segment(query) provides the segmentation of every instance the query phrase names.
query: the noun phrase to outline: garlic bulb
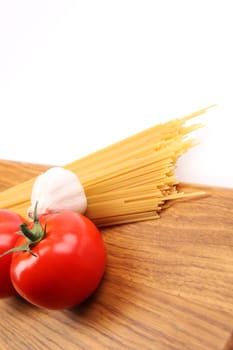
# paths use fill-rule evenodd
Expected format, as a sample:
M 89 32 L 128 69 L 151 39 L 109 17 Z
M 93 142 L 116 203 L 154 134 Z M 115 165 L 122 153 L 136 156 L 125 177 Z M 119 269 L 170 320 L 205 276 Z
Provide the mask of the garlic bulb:
M 28 216 L 32 219 L 34 210 L 36 204 L 37 202 L 37 212 L 38 216 L 49 213 L 53 213 L 62 211 L 66 210 L 70 210 L 81 213 L 85 213 L 87 206 L 87 201 L 83 187 L 80 182 L 76 174 L 69 170 L 65 169 L 61 167 L 54 167 L 49 169 L 44 173 L 38 176 L 33 186 L 31 196 L 31 205 L 28 210 Z

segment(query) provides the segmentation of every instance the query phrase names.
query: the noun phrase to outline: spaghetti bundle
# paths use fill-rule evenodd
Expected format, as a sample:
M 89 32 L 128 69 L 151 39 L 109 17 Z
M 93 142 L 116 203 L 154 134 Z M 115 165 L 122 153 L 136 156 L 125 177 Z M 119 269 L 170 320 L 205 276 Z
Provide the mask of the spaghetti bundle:
M 85 214 L 99 227 L 158 218 L 161 211 L 166 205 L 168 201 L 188 197 L 192 198 L 201 194 L 201 192 L 186 193 L 180 192 L 177 187 L 178 182 L 175 176 L 175 167 L 178 158 L 194 145 L 194 141 L 187 138 L 186 136 L 203 125 L 197 124 L 186 126 L 187 121 L 205 112 L 208 109 L 203 109 L 195 113 L 182 118 L 159 124 L 105 148 L 66 165 L 64 168 L 71 170 L 77 175 L 85 191 L 87 199 L 87 210 Z M 0 192 L 0 207 L 13 210 L 25 217 L 29 206 L 32 188 L 35 178 Z

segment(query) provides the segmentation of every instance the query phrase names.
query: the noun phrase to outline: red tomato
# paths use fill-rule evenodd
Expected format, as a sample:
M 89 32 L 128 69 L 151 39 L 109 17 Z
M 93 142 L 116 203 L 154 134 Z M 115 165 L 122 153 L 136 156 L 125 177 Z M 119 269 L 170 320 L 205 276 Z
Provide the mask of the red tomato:
M 31 253 L 26 251 L 18 252 L 14 252 L 11 267 L 11 279 L 15 288 L 20 295 L 34 305 L 45 308 L 54 309 L 64 309 L 79 304 L 92 294 L 99 284 L 105 271 L 106 263 L 106 249 L 101 234 L 94 224 L 86 217 L 80 214 L 66 211 L 58 214 L 52 215 L 46 218 L 46 233 L 40 242 L 30 247 Z M 22 235 L 17 242 L 16 246 L 25 245 L 26 240 Z M 43 228 L 44 223 L 40 222 Z
M 20 225 L 23 221 L 21 217 L 17 214 L 9 210 L 1 209 L 0 212 L 0 254 L 2 254 L 8 250 L 14 247 L 19 237 L 16 232 L 20 230 Z M 8 297 L 16 293 L 11 282 L 10 275 L 10 266 L 12 257 L 12 253 L 0 257 L 0 298 Z

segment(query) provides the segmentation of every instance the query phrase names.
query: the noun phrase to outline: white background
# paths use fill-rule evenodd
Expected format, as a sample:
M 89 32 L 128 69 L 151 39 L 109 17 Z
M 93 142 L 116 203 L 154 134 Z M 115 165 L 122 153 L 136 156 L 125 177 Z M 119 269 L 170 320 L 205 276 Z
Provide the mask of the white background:
M 177 175 L 180 180 L 233 188 L 233 168 L 232 163 L 233 141 L 232 131 L 233 51 L 233 36 L 232 1 L 185 1 L 173 0 L 169 1 L 125 0 L 111 1 L 39 0 L 0 0 L 0 114 L 1 122 L 0 145 L 0 159 L 6 159 L 60 165 L 67 163 L 155 124 L 188 114 L 214 103 L 219 105 L 197 120 L 206 124 L 205 128 L 194 134 L 200 145 L 189 151 L 178 164 Z

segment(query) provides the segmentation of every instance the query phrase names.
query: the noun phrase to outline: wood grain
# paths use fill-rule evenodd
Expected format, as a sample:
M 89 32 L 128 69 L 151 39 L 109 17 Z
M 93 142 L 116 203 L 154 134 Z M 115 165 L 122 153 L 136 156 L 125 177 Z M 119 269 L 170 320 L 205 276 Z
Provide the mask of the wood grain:
M 17 162 L 4 160 L 0 160 L 0 189 L 1 191 L 6 189 L 10 187 L 14 184 L 15 185 L 31 178 L 38 175 L 41 172 L 49 168 L 49 165 L 30 164 L 23 162 Z
M 98 350 L 124 349 L 167 350 L 232 350 L 233 310 L 233 207 L 233 189 L 205 188 L 209 196 L 193 201 L 184 201 L 175 204 L 162 213 L 161 219 L 157 220 L 102 229 L 102 233 L 108 250 L 108 265 L 103 281 L 94 295 L 82 305 L 63 311 L 50 311 L 36 308 L 18 297 L 0 300 L 1 315 L 0 322 L 0 349 L 9 350 L 43 350 L 79 349 Z M 48 167 L 16 163 L 1 162 L 0 188 L 2 189 L 35 175 Z

